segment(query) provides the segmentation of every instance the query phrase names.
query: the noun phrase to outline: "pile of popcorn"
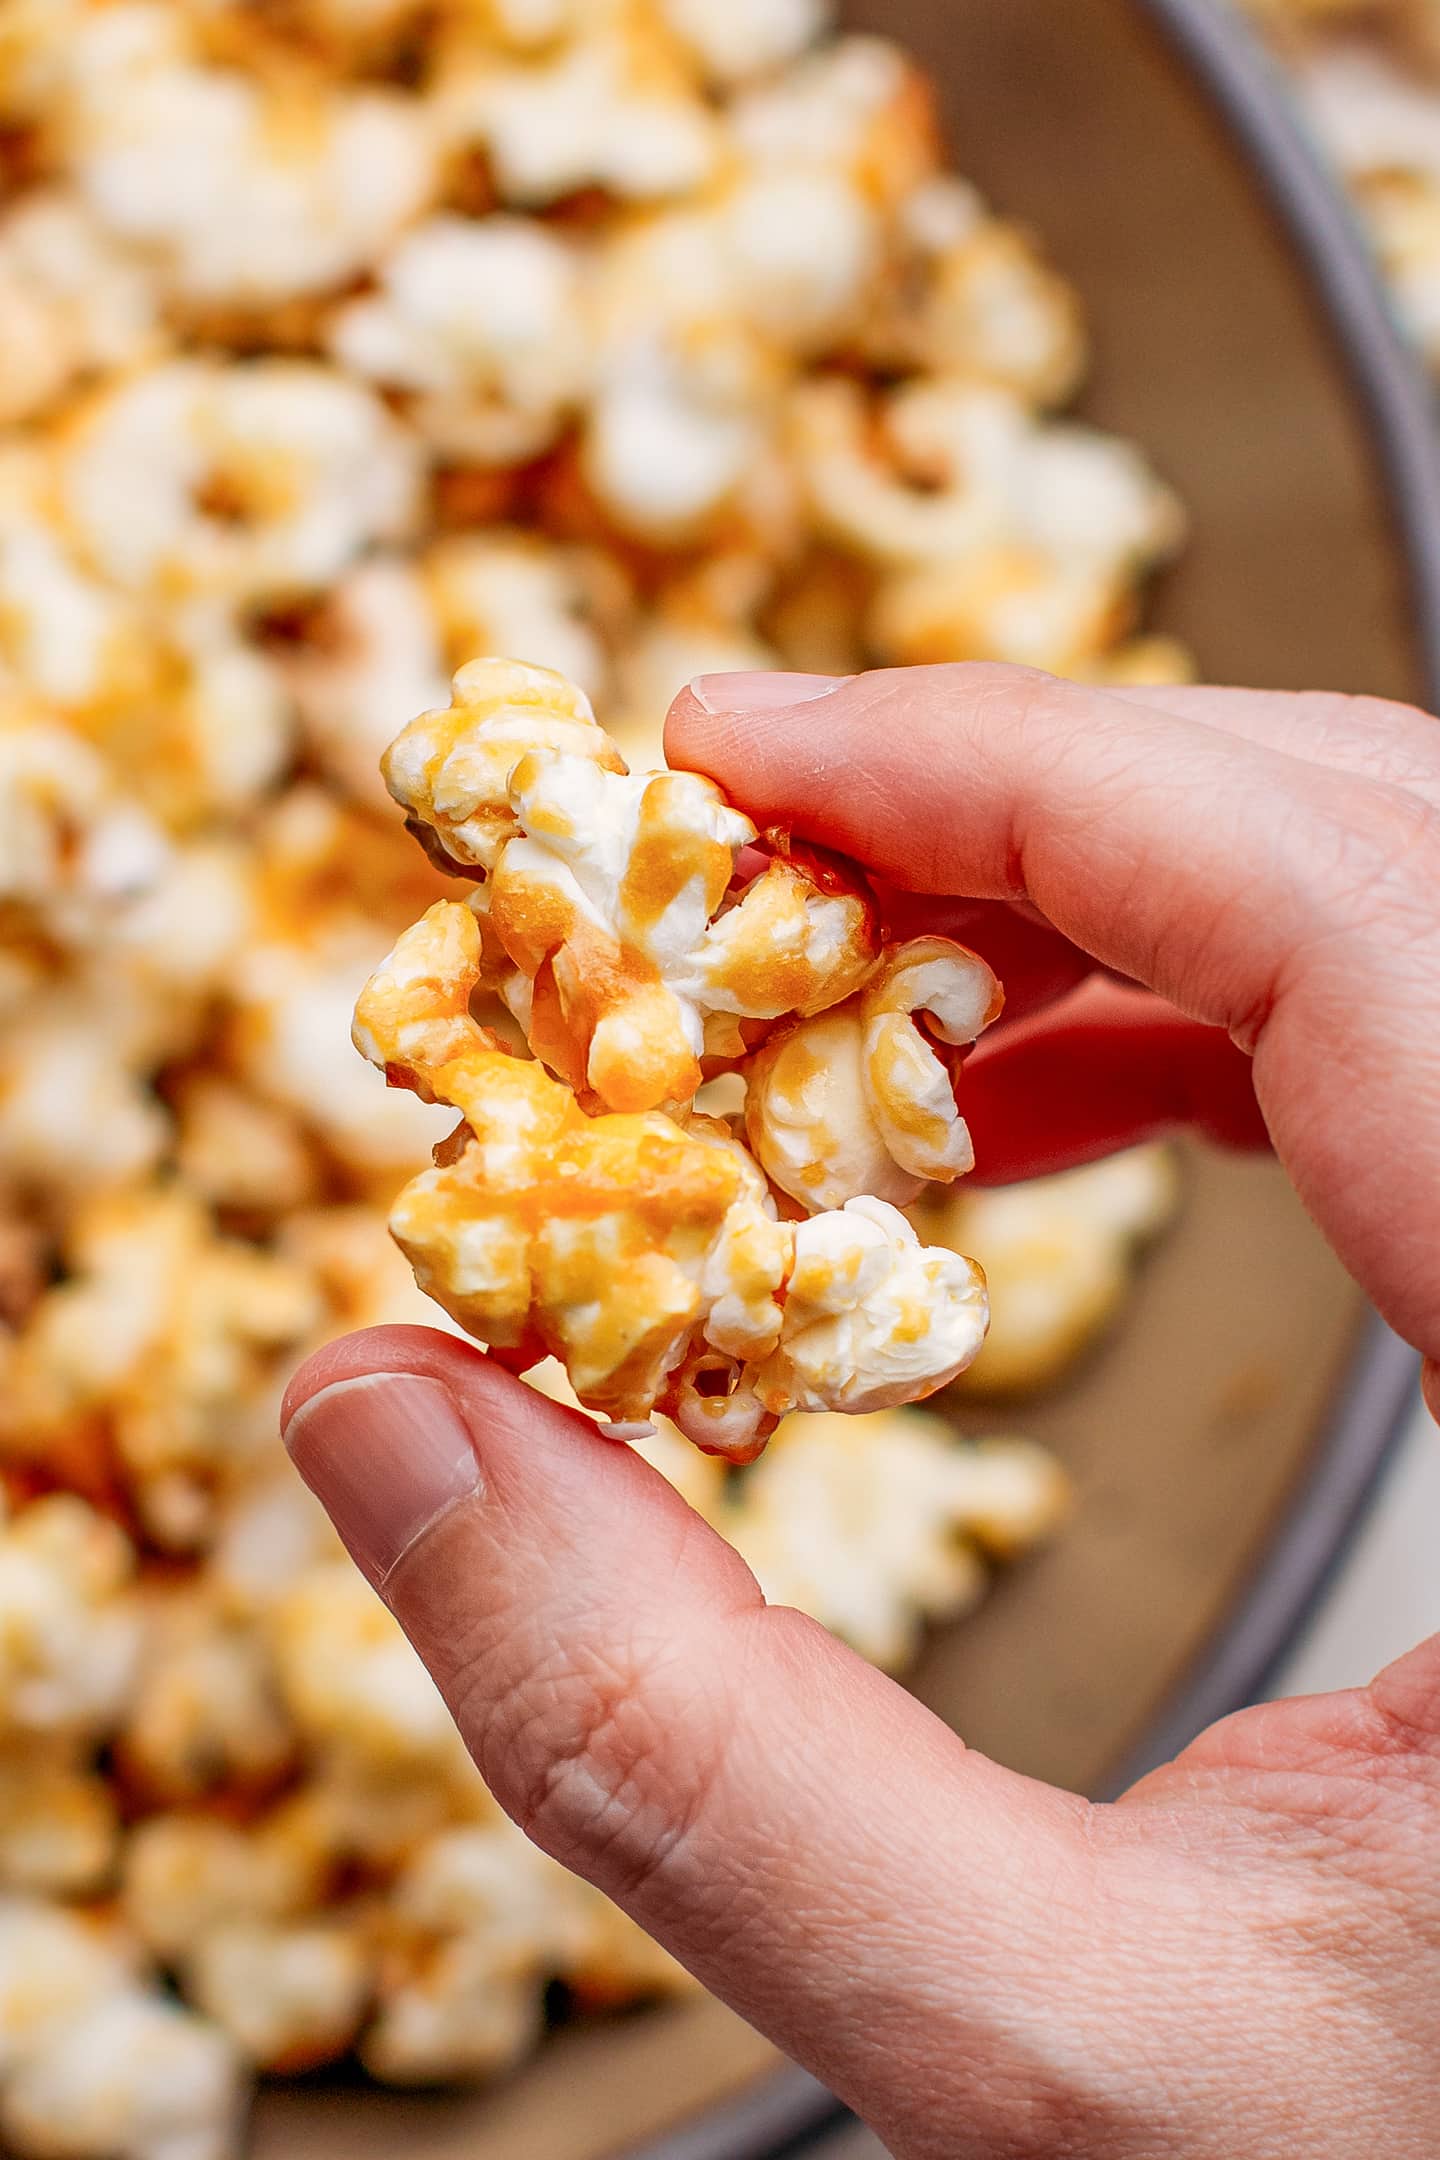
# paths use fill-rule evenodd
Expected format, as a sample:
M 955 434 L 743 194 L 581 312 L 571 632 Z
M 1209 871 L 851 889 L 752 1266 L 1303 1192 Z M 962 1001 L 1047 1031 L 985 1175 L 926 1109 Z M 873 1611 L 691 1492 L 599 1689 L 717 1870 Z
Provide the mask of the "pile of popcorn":
M 1134 450 L 1059 416 L 1085 362 L 1076 299 L 1031 244 L 945 168 L 924 76 L 884 41 L 830 35 L 820 0 L 10 0 L 0 11 L 0 1683 L 0 2145 L 19 2154 L 216 2160 L 233 2151 L 250 2076 L 358 2054 L 376 2077 L 407 2084 L 490 2076 L 533 2046 L 551 1982 L 600 2007 L 681 1985 L 676 1969 L 618 1913 L 528 1849 L 496 1813 L 404 1639 L 347 1564 L 279 1456 L 275 1408 L 297 1360 L 348 1327 L 437 1317 L 385 1230 L 398 1186 L 454 1120 L 367 1071 L 347 1039 L 355 994 L 402 928 L 454 890 L 405 836 L 377 773 L 380 749 L 476 651 L 561 669 L 600 701 L 631 767 L 651 765 L 666 702 L 696 671 L 998 656 L 1104 680 L 1183 675 L 1185 656 L 1140 628 L 1145 574 L 1178 543 L 1178 509 Z M 892 1665 L 1057 1519 L 1059 1474 L 1024 1442 L 965 1443 L 936 1415 L 786 1418 L 761 1462 L 738 1471 L 691 1450 L 665 1422 L 638 1444 L 745 1553 L 766 1586 Z M 997 1318 L 966 1390 L 1016 1393 L 1056 1372 L 1122 1301 L 1138 1248 L 1171 1207 L 1169 1163 L 1153 1152 L 1066 1181 L 958 1199 L 954 1242 L 992 1268 Z
M 1403 324 L 1436 375 L 1440 379 L 1440 0 L 1250 0 L 1293 70 L 1298 89 L 1321 144 L 1338 166 L 1372 235 Z

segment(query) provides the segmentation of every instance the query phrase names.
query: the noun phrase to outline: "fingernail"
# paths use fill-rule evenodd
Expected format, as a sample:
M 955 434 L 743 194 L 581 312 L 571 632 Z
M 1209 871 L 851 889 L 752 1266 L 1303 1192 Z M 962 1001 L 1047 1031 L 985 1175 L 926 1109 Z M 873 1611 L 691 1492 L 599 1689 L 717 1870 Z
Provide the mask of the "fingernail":
M 302 1478 L 318 1498 L 363 1574 L 379 1590 L 407 1551 L 445 1512 L 484 1489 L 471 1436 L 449 1391 L 440 1382 L 412 1374 L 382 1372 L 335 1383 L 308 1400 L 293 1415 L 284 1433 L 285 1445 Z
M 706 712 L 739 714 L 782 709 L 815 701 L 836 691 L 851 677 L 772 671 L 743 671 L 700 675 L 689 683 L 690 694 Z

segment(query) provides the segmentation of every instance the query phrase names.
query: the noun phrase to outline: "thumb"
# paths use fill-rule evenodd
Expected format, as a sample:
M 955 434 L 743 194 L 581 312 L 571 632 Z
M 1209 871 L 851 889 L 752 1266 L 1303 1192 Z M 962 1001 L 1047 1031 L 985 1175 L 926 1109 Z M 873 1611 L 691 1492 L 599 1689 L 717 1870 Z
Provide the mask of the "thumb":
M 967 2134 L 946 2153 L 1001 2150 L 1018 2106 L 1032 2122 L 1048 2113 L 1052 2079 L 1038 2038 L 1072 2022 L 1056 1992 L 1079 1989 L 1056 1915 L 1086 1913 L 1085 1805 L 1014 1775 L 966 1749 L 940 1722 L 796 1611 L 768 1607 L 744 1563 L 644 1461 L 453 1338 L 417 1328 L 382 1328 L 332 1343 L 306 1364 L 286 1395 L 285 1439 L 294 1461 L 432 1672 L 496 1798 L 544 1849 L 607 1892 L 710 1987 L 857 2107 L 901 2150 L 928 2150 L 938 2108 Z

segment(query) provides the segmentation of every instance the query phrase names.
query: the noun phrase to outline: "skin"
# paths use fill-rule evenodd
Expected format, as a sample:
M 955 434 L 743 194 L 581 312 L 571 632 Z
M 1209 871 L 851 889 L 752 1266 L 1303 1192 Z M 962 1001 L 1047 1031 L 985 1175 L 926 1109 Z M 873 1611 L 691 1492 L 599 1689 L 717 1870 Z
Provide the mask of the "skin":
M 1222 1722 L 1113 1806 L 1092 1806 L 988 1762 L 806 1619 L 766 1605 L 746 1568 L 647 1467 L 451 1338 L 386 1329 L 331 1345 L 296 1376 L 287 1404 L 291 1450 L 434 1673 L 487 1780 L 538 1843 L 608 1891 L 704 1980 L 857 2108 L 900 2160 L 1371 2160 L 1433 2156 L 1440 2104 L 1440 1637 L 1355 1691 L 1254 1708 Z M 671 761 L 711 773 L 754 815 L 856 856 L 886 885 L 893 915 L 968 935 L 1007 980 L 1008 1019 L 966 1069 L 962 1096 L 985 1175 L 1014 1178 L 1188 1124 L 1234 1146 L 1273 1144 L 1315 1220 L 1388 1320 L 1422 1352 L 1431 1410 L 1440 1403 L 1440 723 L 1379 701 L 1203 689 L 1107 693 L 1004 667 L 964 666 L 874 675 L 827 687 L 810 678 L 710 678 L 676 702 L 667 736 Z M 381 1553 L 356 1530 L 353 1469 L 401 1480 L 439 1403 L 479 1463 L 476 1490 L 407 1492 L 404 1549 Z

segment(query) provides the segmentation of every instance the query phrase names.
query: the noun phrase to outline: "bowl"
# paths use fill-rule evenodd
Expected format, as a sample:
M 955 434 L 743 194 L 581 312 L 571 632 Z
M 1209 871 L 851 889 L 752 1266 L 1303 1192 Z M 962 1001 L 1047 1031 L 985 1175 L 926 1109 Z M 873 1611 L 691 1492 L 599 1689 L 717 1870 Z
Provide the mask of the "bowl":
M 1281 86 L 1251 40 L 1209 0 L 857 0 L 844 15 L 913 49 L 939 80 L 958 168 L 1036 228 L 1085 298 L 1097 358 L 1084 409 L 1144 445 L 1190 507 L 1193 538 L 1157 593 L 1156 624 L 1187 639 L 1213 679 L 1292 687 L 1323 685 L 1433 702 L 1440 682 L 1440 480 L 1423 390 L 1394 334 L 1358 234 L 1293 126 Z M 1103 1795 L 1259 1690 L 1345 1540 L 1414 1389 L 1414 1360 L 1369 1313 L 1272 1165 L 1190 1153 L 1182 1223 L 1151 1261 L 1121 1330 L 1073 1381 L 1020 1420 L 1064 1456 L 1078 1484 L 1079 1511 L 1055 1548 L 1002 1582 L 980 1614 L 932 1641 L 910 1684 L 973 1744 L 1020 1770 Z M 492 2093 L 417 2099 L 339 2086 L 266 2092 L 256 2113 L 255 2160 L 592 2160 L 644 2150 L 647 2160 L 760 2160 L 834 2114 L 834 2102 L 720 2005 L 703 2000 L 558 2033 L 528 2067 Z

